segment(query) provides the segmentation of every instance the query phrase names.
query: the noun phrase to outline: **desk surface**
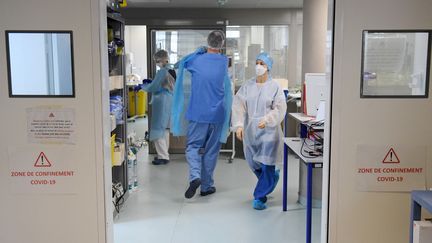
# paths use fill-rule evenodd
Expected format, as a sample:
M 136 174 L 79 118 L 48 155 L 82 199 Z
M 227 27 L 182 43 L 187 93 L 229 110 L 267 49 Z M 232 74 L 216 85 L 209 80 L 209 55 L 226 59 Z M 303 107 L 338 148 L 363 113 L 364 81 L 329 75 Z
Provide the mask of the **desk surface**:
M 311 127 L 315 130 L 324 130 L 324 125 L 316 126 L 317 125 L 312 126 L 314 122 L 315 117 L 308 116 L 303 113 L 287 113 L 296 120 L 307 126 Z
M 426 209 L 430 212 L 432 212 L 432 191 L 412 191 L 411 193 L 413 201 L 414 200 L 421 205 L 421 207 L 425 208 Z
M 284 138 L 284 143 L 302 160 L 306 163 L 323 163 L 323 157 L 321 156 L 312 158 L 308 158 L 302 155 L 300 150 L 304 139 L 297 137 L 288 137 Z
M 290 117 L 291 116 L 295 119 L 301 122 L 305 122 L 310 121 L 316 118 L 314 117 L 308 116 L 303 113 L 288 113 Z

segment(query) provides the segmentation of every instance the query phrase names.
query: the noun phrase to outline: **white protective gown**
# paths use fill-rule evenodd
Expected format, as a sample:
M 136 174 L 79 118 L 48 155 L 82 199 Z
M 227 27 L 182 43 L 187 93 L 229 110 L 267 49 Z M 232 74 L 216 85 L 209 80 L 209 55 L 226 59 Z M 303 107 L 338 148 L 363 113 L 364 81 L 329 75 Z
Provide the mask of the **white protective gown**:
M 238 127 L 243 127 L 244 131 L 243 146 L 246 159 L 252 169 L 259 169 L 259 163 L 266 165 L 275 165 L 276 161 L 280 160 L 282 156 L 283 140 L 283 136 L 281 127 L 281 123 L 285 116 L 287 106 L 285 96 L 283 91 L 278 84 L 269 78 L 265 83 L 258 84 L 255 79 L 245 82 L 235 96 L 233 104 L 232 120 L 233 130 L 236 131 Z M 262 121 L 265 121 L 265 129 L 258 128 L 258 124 Z

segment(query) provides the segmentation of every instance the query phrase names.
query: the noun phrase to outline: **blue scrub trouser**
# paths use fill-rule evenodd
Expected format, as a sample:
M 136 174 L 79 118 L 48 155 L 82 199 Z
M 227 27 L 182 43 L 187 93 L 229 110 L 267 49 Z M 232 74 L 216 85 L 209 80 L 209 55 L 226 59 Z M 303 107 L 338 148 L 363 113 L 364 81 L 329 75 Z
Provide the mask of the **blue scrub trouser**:
M 201 181 L 201 191 L 207 191 L 214 185 L 213 174 L 221 146 L 219 140 L 221 135 L 223 124 L 219 124 L 201 123 L 190 121 L 188 126 L 187 137 L 186 156 L 189 166 L 189 180 L 200 179 Z
M 275 180 L 275 166 L 273 166 L 261 164 L 261 168 L 253 171 L 256 176 L 257 176 L 258 180 L 254 192 L 254 199 L 257 199 L 263 201 L 261 202 L 266 202 L 267 200 L 267 195 L 271 193 L 274 190 L 276 181 Z
M 274 189 L 276 185 L 275 176 L 275 165 L 266 165 L 262 163 L 258 162 L 253 159 L 254 155 L 254 148 L 256 151 L 256 148 L 252 146 L 253 147 L 246 147 L 245 152 L 245 157 L 251 169 L 258 179 L 254 192 L 254 198 L 262 201 L 263 202 L 267 202 L 267 195 L 271 193 Z

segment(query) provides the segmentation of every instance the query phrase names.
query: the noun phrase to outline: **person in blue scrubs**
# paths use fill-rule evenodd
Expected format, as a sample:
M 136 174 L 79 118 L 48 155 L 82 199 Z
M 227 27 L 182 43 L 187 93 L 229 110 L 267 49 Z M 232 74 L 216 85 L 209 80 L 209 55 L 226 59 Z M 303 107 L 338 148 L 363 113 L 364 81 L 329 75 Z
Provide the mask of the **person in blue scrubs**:
M 285 117 L 286 109 L 286 101 L 284 93 L 282 89 L 277 83 L 272 80 L 270 72 L 273 62 L 270 56 L 266 53 L 260 53 L 256 59 L 256 78 L 245 82 L 241 87 L 235 96 L 233 105 L 232 128 L 236 133 L 236 137 L 243 142 L 244 154 L 249 166 L 258 179 L 254 192 L 253 209 L 262 210 L 266 208 L 267 197 L 275 188 L 279 178 L 279 171 L 275 166 L 276 162 L 280 161 L 282 152 L 283 138 L 281 127 L 281 123 Z
M 155 53 L 153 57 L 156 63 L 159 68 L 154 79 L 149 83 L 144 84 L 142 88 L 146 91 L 151 93 L 151 100 L 150 104 L 152 105 L 150 125 L 150 133 L 149 140 L 153 142 L 156 148 L 157 156 L 151 163 L 155 165 L 160 165 L 169 163 L 169 142 L 170 112 L 166 112 L 171 110 L 172 98 L 172 94 L 175 81 L 175 74 L 169 67 L 169 63 L 168 52 L 164 50 L 160 50 Z
M 212 31 L 207 37 L 208 48 L 199 48 L 195 53 L 191 54 L 183 59 L 180 64 L 179 73 L 180 78 L 177 79 L 174 96 L 175 101 L 179 97 L 183 97 L 183 68 L 189 72 L 191 77 L 190 92 L 190 96 L 187 107 L 185 117 L 187 121 L 186 144 L 186 157 L 189 167 L 189 186 L 185 193 L 185 198 L 192 198 L 200 186 L 200 196 L 206 196 L 216 192 L 213 176 L 222 142 L 226 141 L 227 134 L 229 133 L 229 121 L 232 97 L 231 90 L 231 83 L 228 77 L 228 58 L 220 53 L 225 41 L 225 34 L 221 31 Z M 183 105 L 177 102 L 175 107 L 173 107 L 174 127 L 178 126 L 182 123 L 175 117 L 180 117 L 179 111 Z M 172 134 L 176 135 L 176 128 Z

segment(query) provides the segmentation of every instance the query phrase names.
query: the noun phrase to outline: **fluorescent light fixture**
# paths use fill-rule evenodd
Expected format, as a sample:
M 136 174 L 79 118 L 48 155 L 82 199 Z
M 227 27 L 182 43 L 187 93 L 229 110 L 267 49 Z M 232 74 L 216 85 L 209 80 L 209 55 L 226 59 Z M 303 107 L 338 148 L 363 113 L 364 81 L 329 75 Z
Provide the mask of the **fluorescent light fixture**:
M 216 0 L 218 6 L 221 7 L 225 5 L 228 1 L 229 0 Z
M 227 30 L 226 33 L 226 37 L 229 38 L 240 38 L 240 31 L 236 30 Z
M 164 23 L 167 25 L 191 25 L 193 24 L 192 21 L 188 20 L 168 20 Z

